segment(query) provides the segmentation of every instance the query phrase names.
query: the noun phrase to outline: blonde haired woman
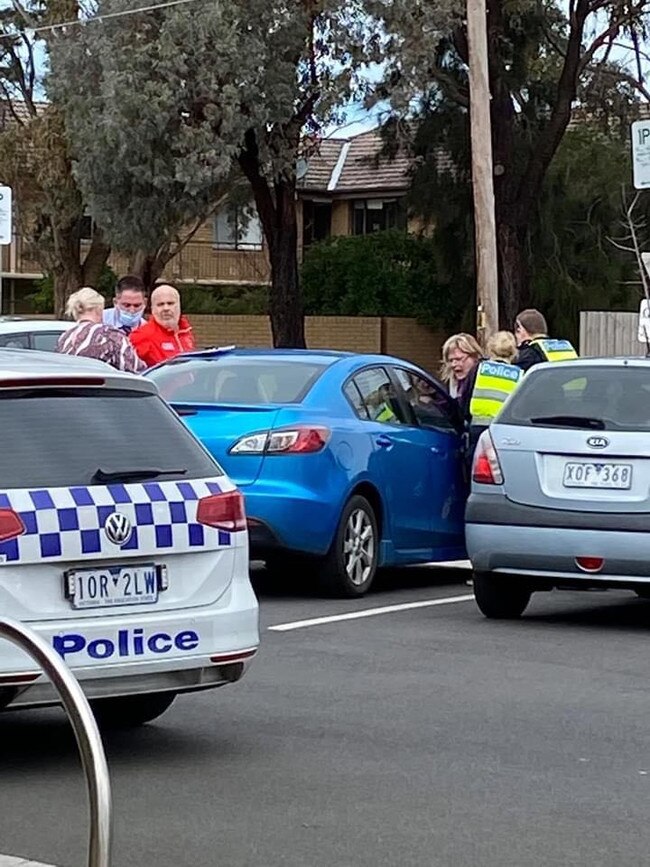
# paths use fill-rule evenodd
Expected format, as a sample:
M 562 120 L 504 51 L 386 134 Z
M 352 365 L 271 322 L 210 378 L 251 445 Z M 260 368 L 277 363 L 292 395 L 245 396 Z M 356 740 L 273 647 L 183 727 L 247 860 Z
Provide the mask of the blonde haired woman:
M 516 340 L 514 334 L 508 331 L 500 331 L 490 337 L 487 344 L 488 354 L 490 360 L 501 362 L 508 364 L 514 364 L 518 351 Z
M 469 406 L 478 367 L 483 358 L 481 349 L 477 341 L 470 333 L 459 333 L 449 337 L 443 346 L 442 355 L 441 378 L 447 384 L 451 396 L 456 399 L 465 418 L 469 421 Z
M 138 357 L 125 334 L 114 328 L 103 324 L 104 298 L 92 288 L 84 287 L 71 295 L 68 299 L 66 310 L 67 315 L 75 320 L 77 325 L 61 335 L 57 344 L 56 351 L 65 354 L 87 357 L 102 361 L 119 370 L 134 373 L 142 372 L 146 367 Z

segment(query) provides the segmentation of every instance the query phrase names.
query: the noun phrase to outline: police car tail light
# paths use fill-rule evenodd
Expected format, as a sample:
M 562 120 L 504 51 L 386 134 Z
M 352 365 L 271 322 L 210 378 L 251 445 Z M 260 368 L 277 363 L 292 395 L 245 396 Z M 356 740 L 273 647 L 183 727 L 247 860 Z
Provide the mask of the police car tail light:
M 231 454 L 264 454 L 271 455 L 304 454 L 314 453 L 323 449 L 329 440 L 330 432 L 327 428 L 319 426 L 299 426 L 291 429 L 284 429 L 249 435 L 238 440 L 230 450 Z
M 8 541 L 22 535 L 25 531 L 25 526 L 19 514 L 10 509 L 0 509 L 0 542 Z
M 474 457 L 472 477 L 474 482 L 481 484 L 499 485 L 503 484 L 503 476 L 496 451 L 491 437 L 489 431 L 485 431 L 479 439 Z
M 198 501 L 197 516 L 197 521 L 202 524 L 226 531 L 237 531 L 246 529 L 247 525 L 244 506 L 244 498 L 238 490 L 226 493 L 218 494 L 203 498 Z

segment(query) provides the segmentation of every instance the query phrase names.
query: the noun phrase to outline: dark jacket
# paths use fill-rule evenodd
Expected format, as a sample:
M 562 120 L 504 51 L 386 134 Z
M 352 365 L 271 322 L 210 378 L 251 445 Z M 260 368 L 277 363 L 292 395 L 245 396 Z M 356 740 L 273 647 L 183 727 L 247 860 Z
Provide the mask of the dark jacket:
M 471 421 L 470 410 L 470 404 L 480 363 L 480 361 L 460 384 L 458 394 L 456 398 L 459 407 L 463 417 L 468 423 Z
M 524 341 L 519 347 L 518 354 L 513 364 L 525 371 L 536 365 L 546 361 L 543 351 L 537 344 L 533 344 L 529 341 Z

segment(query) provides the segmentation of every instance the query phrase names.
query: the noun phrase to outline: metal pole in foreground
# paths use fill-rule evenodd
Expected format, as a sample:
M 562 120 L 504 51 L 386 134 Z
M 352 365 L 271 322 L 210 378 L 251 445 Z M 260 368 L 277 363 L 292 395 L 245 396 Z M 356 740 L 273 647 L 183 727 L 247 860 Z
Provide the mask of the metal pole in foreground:
M 485 0 L 467 0 L 467 26 L 469 55 L 470 115 L 476 258 L 477 270 L 477 329 L 480 341 L 483 345 L 488 336 L 498 330 L 498 277 L 496 227 L 494 205 L 493 163 L 491 129 L 486 6 Z
M 25 651 L 45 672 L 58 692 L 73 729 L 81 756 L 83 768 L 87 783 L 90 811 L 90 831 L 88 857 L 88 867 L 110 867 L 111 856 L 112 806 L 109 774 L 103 745 L 95 719 L 89 704 L 77 680 L 58 654 L 37 634 L 23 624 L 3 616 L 0 620 L 0 635 Z

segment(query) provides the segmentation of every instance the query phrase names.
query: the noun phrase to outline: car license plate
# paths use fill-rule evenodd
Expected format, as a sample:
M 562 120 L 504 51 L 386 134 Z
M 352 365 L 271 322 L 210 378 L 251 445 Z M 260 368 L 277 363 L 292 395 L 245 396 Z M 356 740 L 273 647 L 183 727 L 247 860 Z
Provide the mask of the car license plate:
M 565 463 L 563 482 L 565 488 L 581 488 L 626 490 L 631 488 L 632 474 L 632 465 L 628 464 L 592 462 L 570 463 Z
M 132 566 L 99 566 L 92 569 L 72 570 L 65 574 L 65 586 L 66 594 L 75 609 L 110 607 L 130 605 L 151 604 L 158 602 L 158 570 L 154 564 L 141 564 Z

